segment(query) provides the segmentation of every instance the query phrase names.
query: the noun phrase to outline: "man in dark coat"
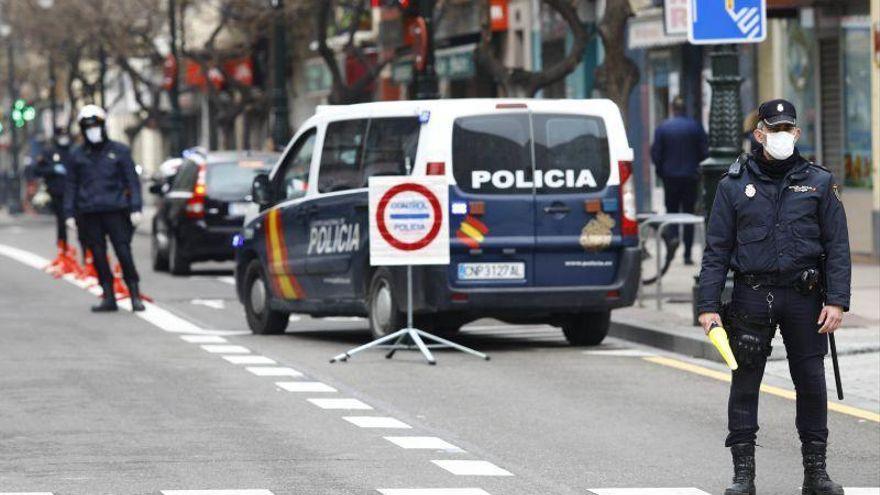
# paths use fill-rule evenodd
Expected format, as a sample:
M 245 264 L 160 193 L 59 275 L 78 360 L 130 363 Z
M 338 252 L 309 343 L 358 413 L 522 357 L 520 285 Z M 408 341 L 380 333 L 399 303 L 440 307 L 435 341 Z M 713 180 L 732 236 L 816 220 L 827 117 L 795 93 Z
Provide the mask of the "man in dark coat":
M 66 220 L 72 227 L 74 215 L 79 215 L 79 225 L 84 231 L 94 257 L 94 261 L 100 284 L 104 292 L 101 303 L 91 308 L 96 312 L 117 311 L 117 306 L 113 289 L 113 276 L 107 258 L 106 238 L 109 237 L 122 270 L 125 283 L 129 290 L 133 311 L 141 311 L 145 309 L 141 299 L 138 284 L 139 280 L 131 250 L 131 242 L 134 228 L 141 220 L 142 197 L 140 181 L 128 147 L 108 138 L 105 126 L 106 112 L 95 105 L 87 105 L 79 112 L 78 121 L 85 143 L 73 150 L 64 199 Z
M 656 128 L 651 150 L 651 154 L 658 176 L 662 179 L 665 196 L 665 205 L 668 213 L 693 213 L 696 203 L 699 180 L 699 165 L 708 155 L 707 136 L 699 122 L 685 115 L 684 103 L 681 97 L 676 97 L 672 103 L 673 116 L 665 121 Z M 686 226 L 684 230 L 684 258 L 686 264 L 692 264 L 691 252 L 694 232 L 693 226 Z M 678 234 L 677 227 L 670 227 L 668 232 L 677 238 Z
M 728 407 L 728 434 L 726 444 L 731 450 L 734 466 L 734 482 L 724 495 L 751 495 L 755 493 L 755 445 L 758 429 L 758 397 L 763 374 L 777 325 L 781 332 L 796 393 L 796 425 L 802 445 L 804 472 L 803 493 L 811 495 L 843 495 L 843 488 L 831 480 L 826 470 L 827 402 L 824 361 L 829 346 L 826 334 L 837 330 L 850 303 L 851 262 L 846 219 L 836 180 L 830 171 L 801 157 L 795 145 L 800 135 L 794 106 L 786 100 L 773 100 L 761 104 L 755 138 L 762 145 L 737 160 L 719 183 L 708 223 L 706 249 L 702 262 L 697 307 L 700 322 L 706 332 L 721 322 L 721 296 L 728 270 L 734 271 L 733 301 L 724 313 L 724 323 L 740 368 L 733 372 Z
M 51 146 L 46 146 L 36 158 L 36 165 L 34 169 L 34 174 L 43 180 L 51 200 L 50 204 L 56 219 L 56 239 L 60 254 L 67 251 L 67 229 L 65 222 L 63 197 L 65 192 L 65 183 L 67 176 L 67 168 L 70 162 L 72 143 L 70 135 L 65 127 L 56 127 L 54 131 Z M 85 250 L 85 244 L 81 235 L 80 238 L 81 247 Z

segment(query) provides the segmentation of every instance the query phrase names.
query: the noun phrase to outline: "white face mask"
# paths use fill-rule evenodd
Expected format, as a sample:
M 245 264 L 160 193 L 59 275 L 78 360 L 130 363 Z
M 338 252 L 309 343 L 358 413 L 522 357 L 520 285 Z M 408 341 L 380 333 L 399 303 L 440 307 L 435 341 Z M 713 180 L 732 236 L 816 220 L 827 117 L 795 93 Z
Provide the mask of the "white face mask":
M 781 131 L 783 132 L 770 132 L 766 133 L 766 142 L 764 145 L 765 149 L 769 155 L 778 160 L 784 160 L 792 156 L 795 146 L 795 135 L 789 132 Z
M 68 136 L 64 135 L 63 136 L 59 136 L 57 139 L 57 144 L 61 146 L 68 146 L 70 143 L 70 139 Z
M 101 127 L 90 127 L 85 130 L 85 136 L 88 141 L 93 144 L 97 144 L 103 141 L 103 131 Z

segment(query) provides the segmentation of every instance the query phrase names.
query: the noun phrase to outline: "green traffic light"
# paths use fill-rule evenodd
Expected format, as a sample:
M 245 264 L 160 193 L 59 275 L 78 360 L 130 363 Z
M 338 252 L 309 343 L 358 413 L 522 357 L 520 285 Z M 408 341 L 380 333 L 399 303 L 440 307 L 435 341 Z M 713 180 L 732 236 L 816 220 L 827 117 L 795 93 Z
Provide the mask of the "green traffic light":
M 26 108 L 23 110 L 22 115 L 25 121 L 33 121 L 36 116 L 36 112 L 34 107 L 30 106 Z
M 19 109 L 15 109 L 12 113 L 12 120 L 17 122 L 23 120 L 23 112 Z
M 26 105 L 26 101 L 22 99 L 17 99 L 14 103 L 13 108 L 16 110 L 23 110 Z

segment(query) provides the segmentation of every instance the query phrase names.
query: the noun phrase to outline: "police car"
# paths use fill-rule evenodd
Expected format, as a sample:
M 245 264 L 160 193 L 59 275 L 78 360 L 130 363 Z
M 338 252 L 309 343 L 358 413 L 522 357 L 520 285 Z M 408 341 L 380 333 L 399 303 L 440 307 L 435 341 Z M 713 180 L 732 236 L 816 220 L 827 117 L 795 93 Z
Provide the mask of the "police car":
M 515 323 L 547 323 L 561 327 L 570 344 L 598 345 L 608 333 L 611 309 L 633 304 L 641 271 L 631 151 L 618 108 L 609 100 L 462 99 L 454 100 L 385 102 L 321 107 L 298 131 L 271 172 L 254 180 L 253 195 L 262 212 L 246 224 L 237 243 L 236 287 L 252 332 L 262 334 L 282 333 L 292 312 L 319 316 L 367 316 L 374 337 L 402 328 L 406 285 L 405 268 L 369 266 L 367 178 L 386 175 L 442 176 L 448 179 L 451 265 L 414 267 L 414 308 L 419 329 L 449 334 L 475 318 L 492 317 Z

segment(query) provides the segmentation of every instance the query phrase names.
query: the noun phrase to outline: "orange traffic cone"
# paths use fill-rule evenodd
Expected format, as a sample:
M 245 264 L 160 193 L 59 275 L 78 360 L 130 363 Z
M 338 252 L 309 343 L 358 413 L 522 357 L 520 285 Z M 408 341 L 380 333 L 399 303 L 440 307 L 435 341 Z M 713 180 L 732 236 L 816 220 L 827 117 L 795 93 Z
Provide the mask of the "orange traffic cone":
M 90 249 L 85 249 L 84 260 L 85 264 L 82 269 L 79 278 L 83 280 L 90 278 L 97 279 L 97 272 L 94 265 L 94 260 L 92 252 Z
M 113 272 L 114 276 L 113 285 L 113 289 L 117 300 L 125 299 L 130 297 L 130 293 L 128 288 L 124 282 L 122 276 L 122 271 L 121 266 L 118 262 L 114 267 Z M 141 299 L 149 302 L 153 302 L 152 298 L 142 293 L 140 295 Z
M 58 241 L 58 254 L 54 260 L 47 266 L 45 270 L 56 278 L 62 277 L 63 275 L 72 274 L 76 275 L 80 273 L 81 269 L 76 260 L 76 248 L 68 247 L 65 241 Z

